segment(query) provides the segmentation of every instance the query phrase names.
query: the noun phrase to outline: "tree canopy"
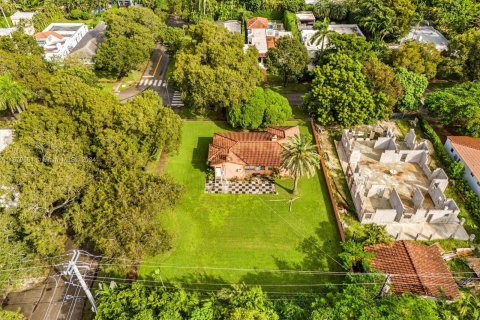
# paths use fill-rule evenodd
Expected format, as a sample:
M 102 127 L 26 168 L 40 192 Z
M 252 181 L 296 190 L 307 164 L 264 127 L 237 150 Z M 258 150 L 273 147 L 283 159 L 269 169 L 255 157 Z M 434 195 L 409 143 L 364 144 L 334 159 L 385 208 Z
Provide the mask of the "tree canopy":
M 403 88 L 403 94 L 398 100 L 396 105 L 396 109 L 400 112 L 416 111 L 419 109 L 422 97 L 428 85 L 428 81 L 426 77 L 417 73 L 409 71 L 404 68 L 396 68 L 396 77 L 398 81 L 399 81 Z
M 452 63 L 453 64 L 447 65 L 447 72 L 451 72 L 451 69 L 456 69 L 460 73 L 460 77 L 464 79 L 473 81 L 480 80 L 480 62 L 478 58 L 480 55 L 480 28 L 475 29 L 471 29 L 462 34 L 456 36 L 450 41 L 448 53 Z
M 368 86 L 366 77 L 362 72 L 362 64 L 359 62 L 342 53 L 334 55 L 328 55 L 326 64 L 317 67 L 313 70 L 314 78 L 312 82 L 311 90 L 305 97 L 305 103 L 309 111 L 315 114 L 317 121 L 324 125 L 334 123 L 338 123 L 344 127 L 350 127 L 356 125 L 373 121 L 376 119 L 382 119 L 389 116 L 390 112 L 386 106 L 387 98 L 383 93 L 372 93 Z
M 242 37 L 238 34 L 231 34 L 224 28 L 209 22 L 201 22 L 195 29 L 193 36 L 193 42 L 185 48 L 179 51 L 176 56 L 176 68 L 173 73 L 173 79 L 182 93 L 182 99 L 187 106 L 195 110 L 205 110 L 211 108 L 228 108 L 241 105 L 249 96 L 251 92 L 261 80 L 261 75 L 257 60 L 257 50 L 253 48 L 248 49 L 244 54 Z
M 468 83 L 459 84 L 449 88 L 433 92 L 427 94 L 425 104 L 427 109 L 435 115 L 439 117 L 444 125 L 453 125 L 458 127 L 459 132 L 469 136 L 480 137 L 480 83 L 476 82 L 466 82 Z
M 399 49 L 392 51 L 393 67 L 402 67 L 415 73 L 424 75 L 429 79 L 434 78 L 437 72 L 437 66 L 441 60 L 440 54 L 432 43 L 423 43 L 416 41 L 408 41 L 400 45 Z
M 148 60 L 158 37 L 163 26 L 163 21 L 148 8 L 132 7 L 108 10 L 104 16 L 104 20 L 107 25 L 107 30 L 105 35 L 105 39 L 99 46 L 95 58 L 95 65 L 97 69 L 105 71 L 115 76 L 127 74 L 142 63 Z
M 169 247 L 168 237 L 154 217 L 175 203 L 181 193 L 181 188 L 167 176 L 154 176 L 144 171 L 144 167 L 161 152 L 176 152 L 181 136 L 181 120 L 171 109 L 163 108 L 161 100 L 155 92 L 147 91 L 130 102 L 122 104 L 111 94 L 100 90 L 92 72 L 67 60 L 61 65 L 47 66 L 39 62 L 31 68 L 22 67 L 36 57 L 6 52 L 5 60 L 0 61 L 0 69 L 22 70 L 14 75 L 19 83 L 25 83 L 27 88 L 35 78 L 30 72 L 38 70 L 45 80 L 38 89 L 38 94 L 19 120 L 15 124 L 15 141 L 2 154 L 8 161 L 4 161 L 0 169 L 1 192 L 4 199 L 14 199 L 18 204 L 4 208 L 4 214 L 17 225 L 18 243 L 27 245 L 33 255 L 50 256 L 63 252 L 68 229 L 70 237 L 78 244 L 90 243 L 100 252 L 113 255 L 140 258 L 144 253 L 164 250 Z
M 297 81 L 305 72 L 310 59 L 304 45 L 299 40 L 292 37 L 281 37 L 277 42 L 275 48 L 268 50 L 265 64 L 269 72 L 282 78 L 284 86 L 286 85 L 288 81 Z
M 246 102 L 239 106 L 231 107 L 227 110 L 227 119 L 230 125 L 234 127 L 239 127 L 245 129 L 255 129 L 268 126 L 283 124 L 286 120 L 292 116 L 292 111 L 289 103 L 287 99 L 279 94 L 269 89 L 264 90 L 263 88 L 257 87 L 252 92 Z

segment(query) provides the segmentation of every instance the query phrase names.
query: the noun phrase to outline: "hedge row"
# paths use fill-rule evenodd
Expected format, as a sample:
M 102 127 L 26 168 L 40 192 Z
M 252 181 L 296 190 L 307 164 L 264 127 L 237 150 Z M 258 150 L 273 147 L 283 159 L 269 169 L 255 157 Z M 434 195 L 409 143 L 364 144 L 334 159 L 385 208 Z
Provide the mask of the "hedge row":
M 477 195 L 471 188 L 467 180 L 460 174 L 453 185 L 456 192 L 463 200 L 465 207 L 477 226 L 480 226 L 480 199 Z M 437 155 L 444 167 L 449 169 L 449 175 L 451 176 L 455 174 L 451 171 L 454 166 L 454 162 L 445 149 L 441 140 L 434 130 L 421 114 L 419 117 L 419 123 L 421 128 L 431 141 Z
M 300 32 L 298 28 L 297 22 L 297 18 L 295 14 L 295 13 L 286 10 L 284 13 L 284 25 L 285 29 L 292 32 L 293 37 L 297 39 L 298 40 L 300 40 Z

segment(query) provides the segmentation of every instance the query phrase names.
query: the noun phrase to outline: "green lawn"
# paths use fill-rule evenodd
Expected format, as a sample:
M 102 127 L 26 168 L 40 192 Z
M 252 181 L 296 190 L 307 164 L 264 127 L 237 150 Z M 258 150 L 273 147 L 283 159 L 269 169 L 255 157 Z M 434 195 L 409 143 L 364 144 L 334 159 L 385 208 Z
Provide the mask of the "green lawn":
M 186 187 L 181 202 L 171 211 L 161 216 L 161 222 L 173 236 L 173 249 L 166 253 L 146 259 L 141 266 L 140 275 L 145 278 L 155 269 L 154 265 L 162 265 L 160 273 L 164 281 L 173 282 L 180 282 L 205 288 L 201 283 L 213 283 L 217 284 L 243 282 L 247 284 L 262 284 L 267 292 L 285 291 L 296 292 L 304 292 L 312 289 L 319 290 L 323 286 L 295 286 L 299 284 L 310 284 L 342 281 L 339 276 L 310 275 L 280 272 L 265 272 L 246 270 L 222 270 L 201 267 L 210 267 L 240 269 L 252 269 L 342 271 L 334 259 L 338 261 L 339 238 L 330 205 L 323 176 L 316 176 L 310 179 L 302 179 L 299 184 L 300 198 L 294 202 L 293 212 L 289 213 L 287 200 L 291 198 L 290 189 L 292 185 L 292 179 L 277 180 L 278 195 L 213 195 L 204 193 L 205 174 L 208 145 L 214 132 L 229 130 L 225 122 L 197 121 L 184 122 L 182 146 L 178 155 L 170 156 L 165 171 Z M 301 122 L 301 133 L 311 135 L 307 123 Z

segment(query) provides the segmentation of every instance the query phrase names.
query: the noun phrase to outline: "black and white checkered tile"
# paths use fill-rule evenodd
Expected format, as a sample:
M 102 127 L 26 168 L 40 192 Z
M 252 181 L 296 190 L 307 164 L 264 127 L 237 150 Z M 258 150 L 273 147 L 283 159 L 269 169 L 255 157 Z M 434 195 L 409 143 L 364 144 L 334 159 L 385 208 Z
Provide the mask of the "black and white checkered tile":
M 218 194 L 276 194 L 275 185 L 272 181 L 264 179 L 256 182 L 236 181 L 225 181 L 222 183 L 217 181 L 209 180 L 206 182 L 205 189 L 205 193 Z

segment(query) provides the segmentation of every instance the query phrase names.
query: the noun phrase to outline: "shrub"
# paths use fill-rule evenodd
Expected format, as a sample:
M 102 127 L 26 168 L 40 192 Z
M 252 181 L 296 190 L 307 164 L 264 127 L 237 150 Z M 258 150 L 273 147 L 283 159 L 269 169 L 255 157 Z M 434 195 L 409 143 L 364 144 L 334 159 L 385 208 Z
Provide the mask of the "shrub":
M 84 20 L 88 20 L 90 18 L 90 14 L 89 13 L 84 11 L 84 12 L 81 13 L 81 19 Z
M 284 26 L 286 30 L 291 31 L 294 38 L 299 39 L 300 39 L 300 32 L 297 25 L 297 19 L 296 15 L 292 12 L 288 11 L 284 11 Z
M 75 9 L 71 11 L 69 15 L 70 19 L 77 20 L 81 18 L 83 13 L 80 9 Z
M 292 116 L 292 111 L 287 99 L 275 92 L 269 89 L 265 90 L 261 87 L 257 87 L 252 92 L 247 101 L 240 106 L 236 106 L 232 107 L 227 110 L 227 121 L 234 127 L 239 127 L 245 129 L 256 129 L 268 126 L 282 124 L 289 118 Z

